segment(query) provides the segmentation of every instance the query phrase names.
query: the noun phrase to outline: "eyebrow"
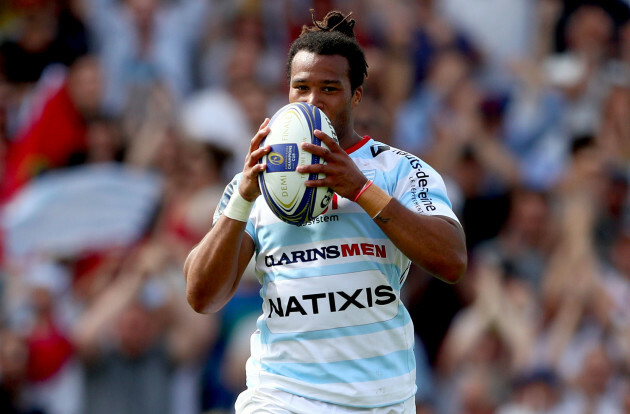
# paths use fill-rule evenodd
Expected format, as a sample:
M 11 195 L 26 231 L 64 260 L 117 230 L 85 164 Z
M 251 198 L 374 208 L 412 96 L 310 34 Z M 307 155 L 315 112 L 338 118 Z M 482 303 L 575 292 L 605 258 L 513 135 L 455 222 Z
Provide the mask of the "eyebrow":
M 331 85 L 340 85 L 343 83 L 339 80 L 323 80 L 317 83 L 320 83 L 318 84 Z M 307 81 L 306 79 L 300 78 L 296 78 L 291 82 L 292 84 L 297 83 L 306 83 Z

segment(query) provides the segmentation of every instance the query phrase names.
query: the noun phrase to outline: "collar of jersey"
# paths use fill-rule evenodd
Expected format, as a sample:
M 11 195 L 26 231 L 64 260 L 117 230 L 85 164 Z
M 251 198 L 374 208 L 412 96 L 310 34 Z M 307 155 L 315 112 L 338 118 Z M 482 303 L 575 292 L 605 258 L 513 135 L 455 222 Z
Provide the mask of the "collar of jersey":
M 364 145 L 371 139 L 370 137 L 366 135 L 358 142 L 352 146 L 350 148 L 346 149 L 346 153 L 349 154 L 353 153 Z

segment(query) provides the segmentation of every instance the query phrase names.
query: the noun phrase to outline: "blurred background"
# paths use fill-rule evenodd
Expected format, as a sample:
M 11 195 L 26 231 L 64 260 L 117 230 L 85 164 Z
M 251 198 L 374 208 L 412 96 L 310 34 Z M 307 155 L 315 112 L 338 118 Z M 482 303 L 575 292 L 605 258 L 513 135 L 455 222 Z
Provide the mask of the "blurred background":
M 182 269 L 185 256 L 209 228 L 216 202 L 228 180 L 241 169 L 249 141 L 262 121 L 287 102 L 285 57 L 289 44 L 310 21 L 309 7 L 321 18 L 332 8 L 354 13 L 357 36 L 367 55 L 369 71 L 356 126 L 358 132 L 420 156 L 442 174 L 467 235 L 470 268 L 460 284 L 447 286 L 414 267 L 402 294 L 417 328 L 418 413 L 520 414 L 537 413 L 630 414 L 630 0 L 347 0 L 1 0 L 0 9 L 0 412 L 12 414 L 161 414 L 231 413 L 235 397 L 244 387 L 244 365 L 249 353 L 249 337 L 260 309 L 259 285 L 249 269 L 234 299 L 217 315 L 197 315 L 186 305 Z

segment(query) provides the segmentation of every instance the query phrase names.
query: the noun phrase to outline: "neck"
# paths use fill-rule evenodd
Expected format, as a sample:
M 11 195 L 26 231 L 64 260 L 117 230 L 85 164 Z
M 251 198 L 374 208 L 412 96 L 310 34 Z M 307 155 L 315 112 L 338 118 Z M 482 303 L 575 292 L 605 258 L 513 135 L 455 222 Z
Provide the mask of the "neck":
M 342 148 L 342 149 L 346 150 L 354 145 L 360 141 L 361 141 L 362 137 L 356 131 L 352 130 L 350 130 L 350 132 L 342 137 L 339 137 L 339 144 Z

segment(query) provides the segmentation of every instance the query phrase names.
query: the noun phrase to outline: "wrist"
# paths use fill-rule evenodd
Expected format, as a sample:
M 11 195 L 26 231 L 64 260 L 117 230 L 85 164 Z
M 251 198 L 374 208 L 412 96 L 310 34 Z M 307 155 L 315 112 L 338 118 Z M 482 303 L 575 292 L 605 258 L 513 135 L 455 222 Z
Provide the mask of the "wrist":
M 359 198 L 367 189 L 369 187 L 373 184 L 373 182 L 372 180 L 368 180 L 359 191 L 355 197 L 353 199 L 354 202 L 357 202 Z
M 226 207 L 222 213 L 227 217 L 239 221 L 243 222 L 247 222 L 251 211 L 253 207 L 254 201 L 249 201 L 244 198 L 237 189 L 231 197 Z
M 380 188 L 372 183 L 372 181 L 368 181 L 368 182 L 357 196 L 355 200 L 366 212 L 372 219 L 376 218 L 389 203 L 392 199 L 392 197 Z

